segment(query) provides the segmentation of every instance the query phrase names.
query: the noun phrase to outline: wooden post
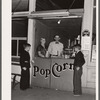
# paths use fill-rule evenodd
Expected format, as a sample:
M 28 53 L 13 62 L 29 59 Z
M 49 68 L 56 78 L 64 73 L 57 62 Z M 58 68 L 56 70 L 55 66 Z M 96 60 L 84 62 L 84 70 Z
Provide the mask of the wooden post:
M 30 43 L 31 44 L 31 49 L 30 49 L 30 57 L 31 57 L 31 60 L 33 59 L 34 56 L 34 46 L 35 46 L 35 20 L 34 19 L 28 19 L 28 43 Z M 31 12 L 35 11 L 35 8 L 36 8 L 36 0 L 29 0 L 29 15 Z M 32 80 L 32 66 L 31 66 L 31 68 L 30 68 L 30 75 L 31 77 L 30 77 L 30 84 L 31 84 L 31 80 Z M 32 65 L 32 64 L 31 65 Z
M 83 81 L 82 80 L 83 87 L 86 87 L 87 83 L 87 67 L 90 62 L 91 52 L 92 39 L 92 35 L 93 21 L 93 1 L 95 0 L 84 0 L 84 12 L 82 26 L 81 40 L 82 50 L 85 56 L 86 62 L 86 63 L 83 67 L 83 74 L 82 79 Z M 87 37 L 83 36 L 83 34 L 85 30 L 88 30 L 89 34 L 90 33 L 88 37 L 86 36 Z
M 95 0 L 84 0 L 84 12 L 82 26 L 82 32 L 81 37 L 82 35 L 81 41 L 81 43 L 84 43 L 83 42 L 84 41 L 84 42 L 85 43 L 81 45 L 83 46 L 82 47 L 83 52 L 84 50 L 88 50 L 89 52 L 89 56 L 88 54 L 89 58 L 89 62 L 90 61 L 91 49 L 92 39 L 92 35 L 93 21 L 93 1 Z M 90 45 L 89 43 L 88 48 L 83 47 L 87 44 L 87 41 L 85 41 L 83 40 L 85 38 L 82 36 L 83 32 L 86 30 L 88 30 L 90 32 L 89 39 Z

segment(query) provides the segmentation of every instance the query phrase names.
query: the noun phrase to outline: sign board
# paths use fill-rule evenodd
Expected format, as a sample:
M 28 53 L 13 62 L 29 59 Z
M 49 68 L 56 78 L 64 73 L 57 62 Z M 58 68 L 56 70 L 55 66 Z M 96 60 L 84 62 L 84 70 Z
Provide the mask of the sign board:
M 84 30 L 82 33 L 82 50 L 90 50 L 91 43 L 90 32 L 88 30 Z

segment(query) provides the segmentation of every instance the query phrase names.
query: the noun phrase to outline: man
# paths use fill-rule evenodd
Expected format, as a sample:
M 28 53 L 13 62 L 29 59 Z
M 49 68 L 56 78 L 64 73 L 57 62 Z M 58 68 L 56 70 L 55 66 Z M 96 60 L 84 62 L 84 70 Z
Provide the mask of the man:
M 23 45 L 24 49 L 21 53 L 20 58 L 21 72 L 20 86 L 21 91 L 22 90 L 27 90 L 25 89 L 30 88 L 30 70 L 29 72 L 30 68 L 30 57 L 29 52 L 31 45 L 27 43 L 26 43 Z
M 74 63 L 74 68 L 73 81 L 73 90 L 74 96 L 80 96 L 82 93 L 81 81 L 82 71 L 82 66 L 84 65 L 85 61 L 83 53 L 81 51 L 81 45 L 79 44 L 75 45 L 74 48 L 76 53 Z
M 49 45 L 48 50 L 48 54 L 52 57 L 58 57 L 62 56 L 63 52 L 63 45 L 60 41 L 59 43 L 60 38 L 57 34 L 54 38 L 55 41 L 51 42 Z

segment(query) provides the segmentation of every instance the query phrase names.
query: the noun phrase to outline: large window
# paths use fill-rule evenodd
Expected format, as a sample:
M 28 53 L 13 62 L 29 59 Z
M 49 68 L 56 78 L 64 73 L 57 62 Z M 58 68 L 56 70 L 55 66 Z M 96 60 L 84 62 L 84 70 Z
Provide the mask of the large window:
M 23 44 L 27 42 L 27 41 L 26 37 L 21 38 L 15 37 L 16 38 L 12 38 L 12 56 L 15 57 L 13 56 L 18 57 L 19 56 L 21 51 L 23 48 Z
M 20 53 L 23 48 L 23 45 L 26 41 L 27 43 L 27 38 L 28 24 L 28 20 L 24 18 L 23 19 L 21 18 L 22 19 L 16 18 L 15 17 L 12 21 L 12 43 L 11 41 L 12 45 L 12 61 L 15 62 L 19 62 L 19 59 Z
M 19 58 L 21 51 L 22 49 L 23 51 L 23 44 L 27 42 L 27 38 L 26 37 L 18 38 L 20 37 L 15 37 L 13 38 L 12 39 L 12 62 L 15 63 L 19 63 Z
M 36 11 L 42 11 L 51 10 L 55 10 L 68 9 L 83 9 L 84 7 L 84 0 L 36 0 Z

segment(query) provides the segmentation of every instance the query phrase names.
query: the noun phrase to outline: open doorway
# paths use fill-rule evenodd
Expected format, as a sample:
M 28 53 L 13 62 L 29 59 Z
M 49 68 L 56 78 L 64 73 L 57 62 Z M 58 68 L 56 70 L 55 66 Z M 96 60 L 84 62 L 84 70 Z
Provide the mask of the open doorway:
M 81 37 L 81 33 L 82 21 L 82 17 L 79 18 L 71 18 L 55 19 L 40 19 L 36 20 L 36 29 L 35 33 L 36 31 L 35 36 L 35 48 L 37 48 L 38 44 L 39 46 L 40 40 L 41 38 L 45 38 L 46 40 L 46 45 L 48 46 L 50 42 L 52 42 L 54 40 L 54 36 L 57 35 L 59 35 L 61 39 L 60 38 L 60 42 L 62 42 L 64 46 L 64 50 L 68 48 L 69 44 L 71 48 L 75 43 L 77 39 L 78 35 L 79 36 Z M 69 42 L 70 39 L 70 44 Z M 35 51 L 36 53 L 36 50 Z

